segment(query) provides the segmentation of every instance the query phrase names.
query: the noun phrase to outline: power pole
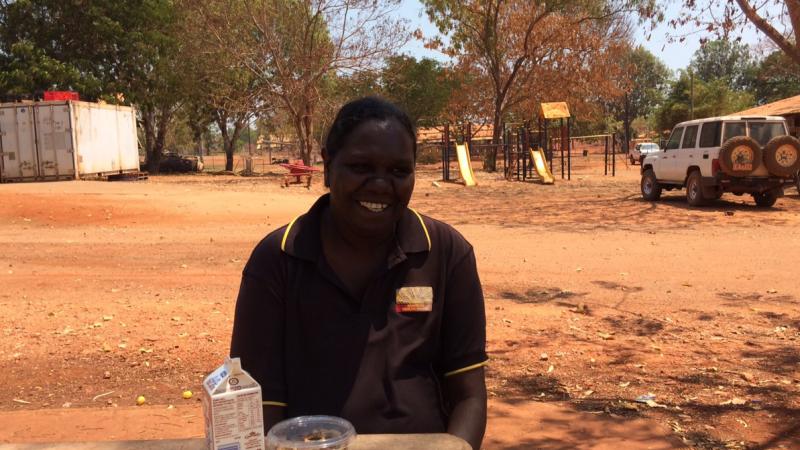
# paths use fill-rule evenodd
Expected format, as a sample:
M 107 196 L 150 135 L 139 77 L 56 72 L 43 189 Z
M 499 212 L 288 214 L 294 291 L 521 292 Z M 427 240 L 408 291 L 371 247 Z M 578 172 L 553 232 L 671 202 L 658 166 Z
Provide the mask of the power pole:
M 694 81 L 693 72 L 690 68 L 689 70 L 690 78 L 690 119 L 691 121 L 694 117 L 693 109 L 694 105 Z
M 630 132 L 630 108 L 628 95 L 629 94 L 625 93 L 624 98 L 624 137 L 625 141 L 623 151 L 627 155 L 629 152 L 629 144 L 631 139 Z

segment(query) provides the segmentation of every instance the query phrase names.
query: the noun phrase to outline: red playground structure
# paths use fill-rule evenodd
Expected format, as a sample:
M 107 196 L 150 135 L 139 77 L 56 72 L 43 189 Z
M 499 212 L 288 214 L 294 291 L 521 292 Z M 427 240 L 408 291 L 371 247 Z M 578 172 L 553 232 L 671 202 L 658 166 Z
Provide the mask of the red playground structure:
M 288 187 L 292 184 L 301 184 L 305 183 L 306 188 L 310 189 L 313 174 L 320 171 L 320 169 L 305 165 L 302 160 L 296 160 L 289 163 L 281 163 L 280 166 L 288 170 L 290 172 L 284 175 L 282 187 Z

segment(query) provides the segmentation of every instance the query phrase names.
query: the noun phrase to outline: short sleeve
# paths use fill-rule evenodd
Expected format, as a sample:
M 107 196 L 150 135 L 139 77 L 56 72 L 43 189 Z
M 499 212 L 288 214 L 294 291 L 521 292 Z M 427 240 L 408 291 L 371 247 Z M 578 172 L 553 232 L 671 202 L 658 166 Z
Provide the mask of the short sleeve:
M 285 305 L 285 271 L 281 269 L 281 261 L 280 248 L 271 246 L 268 237 L 256 249 L 244 269 L 236 304 L 230 355 L 241 359 L 243 369 L 256 379 L 262 389 L 262 400 L 265 405 L 286 406 L 284 343 Z
M 447 280 L 442 321 L 441 348 L 439 371 L 444 376 L 454 375 L 486 365 L 488 361 L 486 353 L 486 325 L 484 299 L 473 250 L 470 248 L 469 252 L 456 262 L 449 272 Z

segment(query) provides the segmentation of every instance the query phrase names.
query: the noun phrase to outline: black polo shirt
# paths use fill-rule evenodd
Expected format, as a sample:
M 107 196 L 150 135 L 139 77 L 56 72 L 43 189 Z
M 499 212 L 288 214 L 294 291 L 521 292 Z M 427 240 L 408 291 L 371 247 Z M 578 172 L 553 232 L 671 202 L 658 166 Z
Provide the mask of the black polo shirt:
M 440 384 L 444 378 L 486 365 L 484 299 L 472 247 L 453 227 L 407 209 L 396 227 L 396 246 L 390 253 L 385 268 L 370 283 L 363 298 L 354 298 L 326 262 L 322 249 L 320 233 L 322 213 L 330 202 L 326 194 L 305 214 L 267 236 L 256 247 L 244 269 L 236 308 L 231 355 L 241 357 L 243 367 L 261 384 L 264 404 L 287 407 L 287 417 L 316 414 L 336 415 L 348 419 L 359 433 L 421 433 L 446 431 L 447 415 Z

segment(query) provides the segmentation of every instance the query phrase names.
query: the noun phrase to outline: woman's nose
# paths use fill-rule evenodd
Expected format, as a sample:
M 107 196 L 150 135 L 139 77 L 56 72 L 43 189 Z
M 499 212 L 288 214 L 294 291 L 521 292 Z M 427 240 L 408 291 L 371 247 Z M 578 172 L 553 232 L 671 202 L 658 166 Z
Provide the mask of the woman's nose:
M 384 192 L 382 191 L 390 192 L 393 190 L 394 186 L 391 178 L 388 172 L 378 173 L 368 179 L 367 183 L 367 187 L 373 190 Z

